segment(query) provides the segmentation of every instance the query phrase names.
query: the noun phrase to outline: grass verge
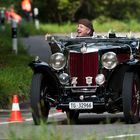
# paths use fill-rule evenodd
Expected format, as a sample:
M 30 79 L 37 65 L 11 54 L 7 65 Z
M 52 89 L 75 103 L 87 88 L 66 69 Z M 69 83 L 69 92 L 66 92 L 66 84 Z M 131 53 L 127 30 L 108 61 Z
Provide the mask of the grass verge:
M 11 124 L 8 131 L 7 136 L 8 140 L 74 140 L 78 139 L 83 140 L 138 140 L 140 139 L 140 135 L 133 132 L 133 130 L 129 130 L 130 125 L 126 131 L 122 128 L 122 130 L 115 129 L 113 132 L 111 130 L 110 132 L 105 130 L 105 132 L 103 132 L 97 133 L 95 129 L 94 128 L 96 127 L 93 127 L 93 130 L 88 133 L 80 132 L 77 135 L 75 131 L 73 130 L 78 131 L 77 129 L 73 129 L 73 127 L 67 127 L 66 130 L 65 130 L 59 126 L 52 125 L 52 127 L 48 126 L 45 124 L 35 127 L 34 126 L 28 127 L 24 126 L 25 125 L 13 125 Z M 22 130 L 24 131 L 19 131 L 18 129 Z M 27 128 L 25 129 L 24 129 L 25 127 Z M 106 127 L 108 128 L 107 125 Z M 106 134 L 104 133 L 107 132 Z M 109 123 L 108 125 L 110 125 Z

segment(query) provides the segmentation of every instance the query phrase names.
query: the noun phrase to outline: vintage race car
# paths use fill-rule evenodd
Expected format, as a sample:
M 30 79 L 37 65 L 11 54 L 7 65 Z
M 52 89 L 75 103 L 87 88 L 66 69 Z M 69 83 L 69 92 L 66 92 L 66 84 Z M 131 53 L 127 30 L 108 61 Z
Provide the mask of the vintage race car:
M 67 119 L 69 123 L 75 123 L 78 119 L 80 113 L 100 113 L 107 112 L 112 113 L 119 112 L 123 112 L 126 123 L 137 123 L 139 120 L 140 98 L 140 61 L 139 52 L 140 54 L 139 38 L 129 37 L 118 37 L 114 34 L 110 34 L 106 36 L 101 36 L 83 37 L 79 38 L 75 37 L 74 38 L 68 37 L 64 38 L 56 36 L 52 36 L 49 38 L 49 42 L 52 52 L 49 63 L 44 62 L 37 58 L 29 64 L 32 69 L 34 73 L 32 79 L 30 96 L 33 120 L 36 125 L 40 124 L 41 120 L 46 122 L 49 114 L 49 111 L 52 106 L 66 113 Z

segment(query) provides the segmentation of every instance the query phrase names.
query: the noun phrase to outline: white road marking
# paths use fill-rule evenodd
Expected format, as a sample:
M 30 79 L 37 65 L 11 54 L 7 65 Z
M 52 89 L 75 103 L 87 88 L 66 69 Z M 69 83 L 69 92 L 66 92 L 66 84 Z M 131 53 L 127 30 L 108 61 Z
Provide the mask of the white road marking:
M 126 134 L 122 135 L 110 136 L 109 136 L 105 138 L 110 139 L 119 138 L 117 139 L 122 138 L 129 137 L 140 136 L 140 134 Z
M 55 113 L 51 114 L 48 116 L 49 118 L 61 115 L 65 114 L 61 112 L 57 112 L 59 113 Z M 14 121 L 12 122 L 0 122 L 0 126 L 2 124 L 7 124 L 16 123 L 18 121 Z M 25 119 L 25 121 L 32 121 L 34 119 L 31 118 L 27 118 L 29 119 Z M 21 121 L 20 123 L 22 123 Z M 24 121 L 23 120 L 23 122 L 24 122 Z
M 54 113 L 49 115 L 48 117 L 52 117 L 62 115 L 66 113 L 60 112 L 57 113 Z
M 49 114 L 48 118 L 49 116 L 49 118 L 61 115 L 65 114 L 61 112 L 60 112 L 57 113 Z M 27 118 L 29 119 L 25 119 L 25 121 L 32 121 L 34 119 L 31 118 Z

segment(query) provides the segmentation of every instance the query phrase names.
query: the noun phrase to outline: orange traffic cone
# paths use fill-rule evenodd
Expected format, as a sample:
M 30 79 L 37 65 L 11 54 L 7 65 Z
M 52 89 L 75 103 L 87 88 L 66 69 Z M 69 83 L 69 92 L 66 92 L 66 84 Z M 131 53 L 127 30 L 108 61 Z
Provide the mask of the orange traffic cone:
M 21 112 L 19 106 L 18 99 L 17 95 L 14 95 L 13 98 L 12 110 L 10 118 L 9 117 L 8 121 L 13 122 L 21 122 L 25 120 L 22 118 Z

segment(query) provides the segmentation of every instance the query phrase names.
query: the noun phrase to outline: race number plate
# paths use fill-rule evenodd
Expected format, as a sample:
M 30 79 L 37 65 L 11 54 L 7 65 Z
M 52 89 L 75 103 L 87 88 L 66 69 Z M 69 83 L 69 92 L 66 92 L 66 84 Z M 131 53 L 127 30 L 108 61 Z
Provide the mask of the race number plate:
M 70 102 L 69 104 L 69 108 L 72 109 L 92 109 L 93 107 L 93 102 Z

